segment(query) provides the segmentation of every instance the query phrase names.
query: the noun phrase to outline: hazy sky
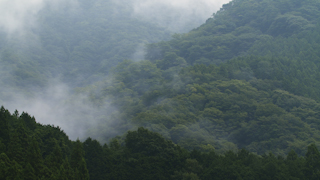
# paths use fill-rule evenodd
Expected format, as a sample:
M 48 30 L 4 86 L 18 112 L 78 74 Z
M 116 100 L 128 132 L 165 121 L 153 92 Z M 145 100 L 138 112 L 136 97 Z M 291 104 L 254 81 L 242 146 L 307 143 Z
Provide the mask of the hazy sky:
M 188 10 L 192 13 L 199 14 L 204 14 L 208 13 L 207 16 L 210 16 L 213 12 L 218 10 L 222 5 L 229 2 L 231 0 L 160 0 L 133 0 L 135 4 L 135 8 L 139 9 L 140 8 L 146 10 L 151 7 L 153 10 L 158 8 L 157 12 L 159 11 L 160 13 L 162 5 L 163 6 L 171 7 L 174 9 L 179 11 L 180 10 Z M 179 13 L 187 13 L 182 11 Z
M 140 17 L 151 22 L 155 22 L 160 25 L 165 27 L 169 30 L 177 32 L 186 32 L 202 24 L 214 13 L 221 8 L 223 4 L 230 2 L 230 0 L 160 0 L 133 0 L 134 13 Z
M 45 6 L 49 6 L 53 8 L 60 8 L 65 5 L 70 4 L 75 5 L 77 0 L 65 0 L 67 1 L 61 0 L 0 0 L 0 29 L 6 31 L 9 35 L 13 33 L 22 33 L 33 28 L 37 28 L 37 15 L 40 10 Z
M 191 26 L 196 26 L 202 24 L 207 19 L 224 4 L 229 2 L 229 0 L 128 0 L 131 2 L 134 9 L 134 14 L 147 20 L 152 21 L 164 26 L 171 30 L 178 30 L 184 26 L 191 24 Z M 76 5 L 76 0 L 0 0 L 0 28 L 10 33 L 20 32 L 23 30 L 37 27 L 36 26 L 36 14 L 46 5 L 58 7 L 62 4 L 70 4 Z M 119 4 L 122 1 L 117 0 Z
M 29 27 L 34 25 L 34 17 L 42 7 L 43 3 L 43 0 L 0 0 L 0 28 L 3 29 L 8 32 L 14 32 L 20 29 L 26 28 L 26 24 Z

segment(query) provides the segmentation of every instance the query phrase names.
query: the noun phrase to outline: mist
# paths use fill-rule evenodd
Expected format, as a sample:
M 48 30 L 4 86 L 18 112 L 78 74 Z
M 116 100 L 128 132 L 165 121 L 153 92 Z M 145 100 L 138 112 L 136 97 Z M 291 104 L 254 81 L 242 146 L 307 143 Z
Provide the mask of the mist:
M 56 0 L 52 1 L 48 0 L 0 0 L 0 30 L 6 33 L 8 37 L 15 36 L 24 36 L 27 32 L 38 29 L 38 20 L 39 18 L 38 14 L 44 7 L 48 7 L 51 9 L 60 9 L 60 8 L 77 6 L 76 0 L 70 0 L 66 1 L 60 0 Z
M 2 104 L 12 113 L 16 109 L 19 113 L 26 112 L 30 115 L 35 117 L 36 121 L 42 124 L 47 125 L 52 125 L 61 127 L 64 132 L 66 132 L 70 139 L 74 140 L 78 138 L 80 139 L 84 139 L 86 134 L 87 129 L 94 126 L 96 122 L 92 121 L 93 119 L 97 119 L 97 112 L 98 108 L 93 105 L 88 98 L 88 95 L 79 93 L 76 94 L 71 90 L 67 84 L 63 84 L 60 80 L 51 80 L 50 84 L 45 89 L 37 91 L 36 94 L 28 96 L 23 93 L 18 91 L 12 92 L 11 98 Z
M 187 32 L 201 25 L 217 11 L 221 8 L 223 4 L 230 2 L 230 0 L 164 0 L 160 1 L 154 0 L 132 0 L 134 9 L 134 15 L 147 21 L 155 23 L 163 27 L 172 32 Z
M 0 3 L 0 28 L 11 34 L 12 33 L 22 30 L 28 27 L 34 27 L 35 23 L 35 15 L 42 9 L 43 5 L 43 0 L 30 0 L 26 1 L 22 0 L 1 0 Z
M 106 117 L 102 118 L 100 117 L 118 111 L 115 107 L 110 106 L 107 102 L 103 103 L 99 108 L 90 100 L 89 94 L 83 93 L 75 93 L 74 87 L 55 77 L 59 76 L 60 72 L 58 70 L 56 75 L 48 75 L 45 84 L 42 88 L 36 88 L 30 93 L 26 93 L 22 87 L 20 90 L 13 88 L 3 89 L 11 86 L 2 87 L 0 90 L 8 92 L 1 99 L 1 105 L 13 112 L 16 108 L 20 113 L 23 111 L 35 117 L 36 121 L 42 124 L 49 124 L 61 127 L 72 140 L 77 138 L 84 139 L 87 135 L 87 130 L 96 128 L 102 120 L 107 121 Z M 177 33 L 186 32 L 197 27 L 203 23 L 224 4 L 230 0 L 209 1 L 211 0 L 164 0 L 160 1 L 150 0 L 127 0 L 132 8 L 132 16 L 142 20 L 156 24 L 173 33 Z M 79 9 L 77 0 L 71 0 L 67 1 L 59 0 L 52 1 L 48 0 L 0 0 L 0 32 L 4 33 L 8 40 L 8 42 L 12 41 L 20 46 L 31 46 L 30 39 L 41 49 L 41 40 L 37 32 L 41 25 L 39 22 L 40 17 L 39 14 L 44 8 L 48 8 L 52 10 L 57 10 L 65 8 L 70 9 Z M 131 56 L 134 61 L 143 59 L 144 53 L 144 46 L 142 44 L 136 47 L 136 52 Z M 0 67 L 6 70 L 7 76 L 15 76 L 14 71 L 8 70 L 5 63 L 1 63 Z M 25 62 L 23 55 L 20 56 L 23 57 L 18 60 L 23 66 Z M 0 59 L 4 51 L 1 47 L 5 45 L 0 44 Z M 116 3 L 126 3 L 121 1 L 116 1 Z M 17 46 L 16 51 L 22 49 Z M 109 125 L 112 126 L 113 122 L 110 121 Z M 30 38 L 26 41 L 25 37 Z M 28 47 L 24 48 L 28 51 Z

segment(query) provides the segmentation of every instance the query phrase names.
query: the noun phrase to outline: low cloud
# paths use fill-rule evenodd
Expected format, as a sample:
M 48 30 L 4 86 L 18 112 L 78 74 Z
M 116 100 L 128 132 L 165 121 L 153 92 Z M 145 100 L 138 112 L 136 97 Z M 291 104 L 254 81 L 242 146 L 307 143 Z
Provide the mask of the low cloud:
M 155 23 L 171 31 L 176 32 L 186 32 L 202 24 L 209 18 L 217 11 L 221 8 L 223 4 L 230 2 L 230 0 L 164 0 L 160 1 L 156 0 L 131 0 L 133 4 L 134 10 L 134 15 L 147 21 Z
M 43 5 L 43 0 L 27 0 L 29 1 L 21 0 L 0 0 L 0 27 L 6 32 L 10 33 L 14 33 L 22 29 L 28 28 L 30 27 L 34 27 L 35 23 L 35 16 L 42 8 L 44 4 Z
M 53 0 L 55 1 L 47 0 L 0 0 L 0 29 L 5 32 L 8 36 L 17 35 L 24 35 L 28 31 L 37 28 L 38 14 L 44 7 L 48 7 L 54 9 L 60 8 L 64 6 L 71 5 L 77 5 L 76 0 L 70 0 L 66 2 L 62 0 Z
M 88 94 L 80 93 L 74 93 L 66 84 L 62 83 L 58 80 L 52 80 L 44 90 L 37 92 L 31 96 L 27 96 L 21 92 L 12 92 L 11 98 L 8 101 L 2 102 L 4 107 L 10 110 L 11 114 L 16 109 L 20 112 L 26 112 L 30 115 L 35 117 L 36 121 L 45 125 L 49 124 L 60 127 L 66 132 L 70 139 L 74 140 L 78 138 L 83 139 L 87 137 L 87 130 L 98 127 L 101 120 L 102 113 L 107 114 L 116 110 L 106 103 L 98 107 L 91 102 Z M 104 121 L 107 121 L 105 117 Z M 104 122 L 105 125 L 108 122 Z

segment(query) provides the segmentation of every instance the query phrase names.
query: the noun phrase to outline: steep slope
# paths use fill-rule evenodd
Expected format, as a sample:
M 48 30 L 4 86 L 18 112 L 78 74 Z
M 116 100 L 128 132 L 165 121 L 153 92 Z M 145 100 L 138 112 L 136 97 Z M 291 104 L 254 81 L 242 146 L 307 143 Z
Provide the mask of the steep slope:
M 316 1 L 247 1 L 233 1 L 226 5 L 212 18 L 199 28 L 186 34 L 173 36 L 176 38 L 168 42 L 150 45 L 146 58 L 152 61 L 157 61 L 158 66 L 165 70 L 176 65 L 177 58 L 183 58 L 188 65 L 199 64 L 218 64 L 239 56 L 245 57 L 250 55 L 259 56 L 267 56 L 269 60 L 255 61 L 255 64 L 251 61 L 244 62 L 240 65 L 234 61 L 239 66 L 241 72 L 251 74 L 254 72 L 255 77 L 261 79 L 266 79 L 279 80 L 283 86 L 282 88 L 295 94 L 313 98 L 319 100 L 319 63 L 320 57 L 318 52 L 319 42 L 319 10 L 320 4 Z M 252 78 L 253 76 L 242 77 L 237 75 L 234 68 L 230 74 L 234 74 L 232 78 Z M 277 60 L 270 60 L 275 57 Z M 276 61 L 279 64 L 272 64 Z
M 304 154 L 309 143 L 316 143 L 320 140 L 318 135 L 320 131 L 318 113 L 320 105 L 317 101 L 292 94 L 287 91 L 280 89 L 281 83 L 275 80 L 261 79 L 254 78 L 249 81 L 229 78 L 224 70 L 224 66 L 213 66 L 197 65 L 181 69 L 172 79 L 167 79 L 169 71 L 162 71 L 149 61 L 143 61 L 139 63 L 127 62 L 118 68 L 125 71 L 116 73 L 113 82 L 106 84 L 102 93 L 95 96 L 95 102 L 107 101 L 119 109 L 102 121 L 96 129 L 91 129 L 89 135 L 103 141 L 111 137 L 105 136 L 117 130 L 125 133 L 126 128 L 138 126 L 143 126 L 160 133 L 174 142 L 190 150 L 195 148 L 203 150 L 212 146 L 219 152 L 231 149 L 244 148 L 260 154 L 265 152 L 272 151 L 278 154 L 284 154 L 293 149 L 300 154 Z M 112 127 L 108 124 L 104 125 L 103 121 L 114 122 Z
M 318 115 L 319 107 L 319 54 L 317 50 L 319 46 L 318 24 L 319 20 L 318 16 L 320 4 L 316 1 L 258 1 L 242 0 L 231 2 L 223 7 L 215 16 L 200 27 L 188 33 L 173 36 L 173 40 L 150 45 L 146 57 L 149 61 L 136 62 L 128 61 L 122 63 L 114 70 L 113 79 L 100 82 L 104 90 L 93 99 L 100 102 L 107 101 L 120 110 L 115 115 L 109 117 L 107 121 L 113 120 L 119 122 L 113 128 L 123 131 L 132 126 L 143 126 L 158 132 L 182 146 L 191 149 L 196 148 L 205 149 L 212 145 L 219 151 L 224 151 L 230 149 L 245 148 L 260 154 L 270 151 L 283 155 L 293 149 L 300 154 L 304 154 L 308 144 L 313 143 L 319 144 L 319 119 Z M 112 128 L 100 125 L 100 127 L 90 131 L 91 135 L 101 140 L 105 138 L 103 134 Z
M 207 22 L 200 27 L 188 33 L 174 36 L 174 39 L 168 42 L 151 46 L 147 58 L 152 61 L 162 59 L 167 53 L 172 52 L 185 59 L 190 64 L 218 64 L 234 57 L 249 54 L 249 49 L 258 44 L 262 44 L 273 38 L 284 37 L 291 37 L 303 32 L 309 32 L 309 30 L 314 30 L 319 22 L 319 1 L 297 1 L 289 0 L 271 1 L 263 0 L 259 1 L 245 0 L 236 0 L 224 5 L 222 9 L 215 14 L 213 18 L 208 19 Z M 264 55 L 269 49 L 268 48 L 262 52 L 258 51 L 259 55 Z

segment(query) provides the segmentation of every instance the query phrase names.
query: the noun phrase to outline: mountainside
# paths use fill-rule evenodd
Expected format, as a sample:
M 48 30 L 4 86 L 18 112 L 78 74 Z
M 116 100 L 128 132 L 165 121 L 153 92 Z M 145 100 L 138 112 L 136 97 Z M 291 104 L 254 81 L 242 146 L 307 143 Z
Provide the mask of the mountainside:
M 253 64 L 250 62 L 245 62 L 239 66 L 241 72 L 234 72 L 239 70 L 231 69 L 232 78 L 244 78 L 247 80 L 251 78 L 280 80 L 283 88 L 295 94 L 304 96 L 319 100 L 318 93 L 319 95 L 319 54 L 317 50 L 319 46 L 319 11 L 320 3 L 315 1 L 233 1 L 224 6 L 213 18 L 207 20 L 205 24 L 195 30 L 183 35 L 176 35 L 173 40 L 165 43 L 149 45 L 149 50 L 146 56 L 147 60 L 156 61 L 162 69 L 167 69 L 173 66 L 177 58 L 183 58 L 189 65 L 200 64 L 219 64 L 239 56 L 243 57 L 250 56 L 262 56 L 279 60 L 278 64 L 273 64 L 275 60 L 264 60 Z M 247 77 L 242 76 L 247 73 Z M 249 76 L 254 72 L 254 76 Z
M 307 35 L 302 32 L 310 33 L 315 31 L 319 22 L 319 2 L 315 1 L 263 1 L 235 0 L 223 6 L 213 17 L 208 19 L 207 22 L 198 28 L 188 33 L 174 36 L 174 40 L 164 43 L 150 46 L 150 51 L 146 57 L 150 60 L 155 60 L 162 59 L 167 53 L 172 52 L 185 59 L 190 65 L 197 64 L 217 64 L 238 56 L 249 55 L 273 55 L 279 51 L 288 53 L 288 49 L 284 49 L 271 48 L 272 45 L 266 46 L 271 42 L 280 38 L 287 40 L 287 38 L 294 37 L 298 40 L 308 37 L 301 37 Z M 299 34 L 303 34 L 302 36 L 296 36 Z M 160 53 L 153 53 L 155 51 Z
M 22 89 L 34 95 L 40 87 L 44 87 L 50 78 L 57 77 L 72 87 L 72 95 L 61 98 L 64 102 L 54 106 L 52 116 L 66 113 L 65 123 L 75 123 L 74 127 L 80 127 L 86 130 L 85 135 L 97 139 L 101 142 L 107 142 L 114 137 L 136 129 L 141 126 L 161 134 L 166 138 L 189 150 L 196 149 L 204 151 L 213 147 L 218 153 L 243 148 L 255 153 L 262 154 L 271 151 L 282 156 L 292 150 L 303 156 L 312 142 L 319 147 L 320 72 L 320 55 L 317 49 L 320 45 L 319 26 L 320 3 L 315 0 L 296 1 L 292 0 L 269 1 L 265 0 L 235 0 L 225 5 L 201 26 L 185 34 L 173 34 L 171 41 L 160 41 L 168 39 L 168 32 L 154 25 L 130 16 L 132 10 L 130 6 L 112 1 L 98 1 L 79 1 L 79 5 L 70 9 L 58 10 L 47 8 L 40 12 L 41 28 L 27 36 L 26 43 L 12 40 L 7 42 L 2 35 L 1 47 L 2 81 L 3 86 L 2 97 L 8 98 L 13 89 Z M 60 104 L 73 104 L 89 106 L 75 106 L 76 111 L 69 108 L 59 109 Z M 145 61 L 142 57 L 143 44 L 152 42 L 146 48 Z
M 71 133 L 75 142 L 59 127 L 37 123 L 35 117 L 16 111 L 12 114 L 2 106 L 0 110 L 0 179 L 75 179 L 79 180 L 128 179 L 320 179 L 319 169 L 320 165 L 320 73 L 320 25 L 320 3 L 316 0 L 234 0 L 224 6 L 201 26 L 187 33 L 173 35 L 171 39 L 168 32 L 154 23 L 149 23 L 131 16 L 132 7 L 128 4 L 110 0 L 79 0 L 76 6 L 54 8 L 47 6 L 39 12 L 40 28 L 25 31 L 22 36 L 9 36 L 0 31 L 0 86 L 0 103 L 10 103 L 10 98 L 21 99 L 25 98 L 20 92 L 28 94 L 24 104 L 33 108 L 53 123 L 63 122 Z M 71 90 L 58 84 L 52 78 L 67 84 Z M 43 100 L 39 92 L 43 87 L 47 96 Z M 39 100 L 33 102 L 32 97 Z
M 186 34 L 176 34 L 171 41 L 148 45 L 147 60 L 139 62 L 127 61 L 120 64 L 113 72 L 113 78 L 95 85 L 103 86 L 103 91 L 95 94 L 94 101 L 106 101 L 120 109 L 104 121 L 118 122 L 113 127 L 105 126 L 90 130 L 90 136 L 103 139 L 104 135 L 113 128 L 124 130 L 129 127 L 143 126 L 160 133 L 174 142 L 188 149 L 205 149 L 207 145 L 212 145 L 219 151 L 224 151 L 230 149 L 245 148 L 260 154 L 270 151 L 283 155 L 293 149 L 300 154 L 305 154 L 308 143 L 319 143 L 319 82 L 319 54 L 317 50 L 319 46 L 318 24 L 319 20 L 318 16 L 320 4 L 316 1 L 255 1 L 243 0 L 233 1 L 226 5 L 202 26 Z

